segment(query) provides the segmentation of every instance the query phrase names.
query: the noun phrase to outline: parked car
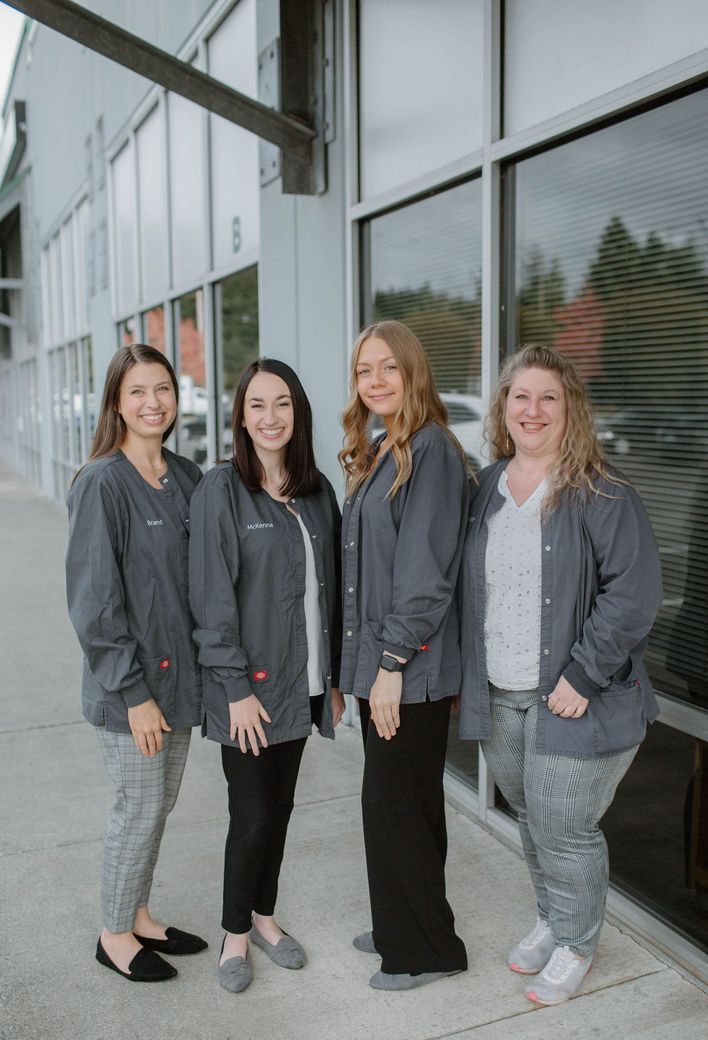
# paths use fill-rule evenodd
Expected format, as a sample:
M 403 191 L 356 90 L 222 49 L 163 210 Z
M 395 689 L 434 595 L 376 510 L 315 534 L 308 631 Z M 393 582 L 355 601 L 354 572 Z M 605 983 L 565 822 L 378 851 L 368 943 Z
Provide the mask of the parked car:
M 650 455 L 666 461 L 689 459 L 693 462 L 703 460 L 708 454 L 708 416 L 704 413 L 691 413 L 648 406 L 644 408 L 623 409 L 610 416 L 597 416 L 596 427 L 600 441 L 610 457 L 622 458 L 631 455 Z
M 448 411 L 448 424 L 451 431 L 456 437 L 464 449 L 467 460 L 474 472 L 478 471 L 485 463 L 483 459 L 483 426 L 485 410 L 482 398 L 478 396 L 447 391 L 439 394 Z M 381 419 L 376 416 L 372 422 L 372 433 L 376 434 L 383 430 Z

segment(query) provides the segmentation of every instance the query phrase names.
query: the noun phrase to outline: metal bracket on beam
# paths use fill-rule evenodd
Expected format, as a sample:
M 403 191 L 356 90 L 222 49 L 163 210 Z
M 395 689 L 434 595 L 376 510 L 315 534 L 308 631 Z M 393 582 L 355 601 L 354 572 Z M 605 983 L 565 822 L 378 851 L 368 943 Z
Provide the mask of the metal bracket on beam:
M 292 153 L 282 155 L 283 192 L 295 194 L 317 194 L 326 191 L 327 183 L 326 156 L 326 142 L 334 138 L 334 0 L 311 0 L 307 4 L 297 0 L 280 0 L 281 86 L 281 105 L 283 112 L 312 127 L 316 135 L 311 146 L 311 160 L 306 163 Z
M 280 41 L 277 37 L 258 55 L 258 99 L 270 108 L 280 111 L 281 105 L 280 72 Z M 281 175 L 281 150 L 261 137 L 259 141 L 259 165 L 260 185 L 264 186 L 270 183 Z

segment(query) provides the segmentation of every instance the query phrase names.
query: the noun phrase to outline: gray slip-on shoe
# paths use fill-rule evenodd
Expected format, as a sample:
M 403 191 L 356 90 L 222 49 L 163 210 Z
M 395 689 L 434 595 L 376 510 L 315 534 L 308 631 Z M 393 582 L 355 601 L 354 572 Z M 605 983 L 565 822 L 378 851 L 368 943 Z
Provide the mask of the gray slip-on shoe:
M 361 952 L 376 954 L 378 953 L 374 943 L 373 935 L 373 931 L 368 931 L 356 936 L 352 941 L 352 945 Z
M 305 965 L 307 958 L 303 947 L 297 940 L 285 933 L 283 938 L 276 944 L 269 943 L 258 931 L 254 924 L 249 933 L 249 940 L 264 951 L 275 964 L 288 969 L 299 969 Z
M 391 974 L 378 971 L 369 979 L 369 986 L 375 989 L 393 991 L 403 991 L 417 988 L 459 973 L 464 969 L 458 969 L 454 971 L 442 972 L 426 972 L 415 975 L 407 974 Z
M 253 979 L 253 972 L 250 958 L 247 953 L 247 957 L 237 956 L 227 959 L 224 963 L 217 966 L 216 973 L 220 986 L 229 992 L 236 993 L 241 992 L 249 986 Z

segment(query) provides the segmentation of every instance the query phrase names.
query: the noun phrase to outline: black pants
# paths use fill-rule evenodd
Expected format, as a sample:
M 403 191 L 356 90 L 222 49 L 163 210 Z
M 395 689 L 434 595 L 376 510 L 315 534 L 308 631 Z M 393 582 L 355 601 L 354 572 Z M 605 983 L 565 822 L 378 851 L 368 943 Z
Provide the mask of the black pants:
M 374 942 L 382 960 L 382 972 L 397 974 L 461 970 L 467 967 L 466 949 L 454 929 L 454 916 L 446 898 L 444 869 L 447 845 L 443 780 L 451 699 L 445 700 L 400 706 L 400 728 L 390 742 L 380 738 L 373 723 L 367 727 L 362 802 L 365 845 L 373 927 Z M 368 715 L 368 702 L 360 700 L 360 709 Z
M 222 764 L 228 785 L 230 824 L 226 842 L 224 878 L 222 926 L 228 932 L 241 934 L 250 930 L 252 911 L 268 917 L 274 913 L 277 896 L 279 876 L 298 774 L 306 737 L 260 749 L 258 758 L 250 751 L 244 755 L 239 748 L 222 745 Z

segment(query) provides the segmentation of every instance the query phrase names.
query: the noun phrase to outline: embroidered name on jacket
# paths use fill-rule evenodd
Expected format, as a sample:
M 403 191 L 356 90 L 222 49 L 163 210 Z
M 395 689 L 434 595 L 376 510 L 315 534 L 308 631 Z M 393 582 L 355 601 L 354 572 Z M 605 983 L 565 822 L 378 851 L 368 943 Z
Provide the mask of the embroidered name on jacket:
M 163 520 L 161 519 L 153 520 L 147 519 L 146 522 L 149 527 L 163 526 Z
M 274 524 L 271 522 L 260 522 L 258 523 L 248 523 L 246 529 L 249 530 L 258 530 L 266 528 L 273 528 Z

